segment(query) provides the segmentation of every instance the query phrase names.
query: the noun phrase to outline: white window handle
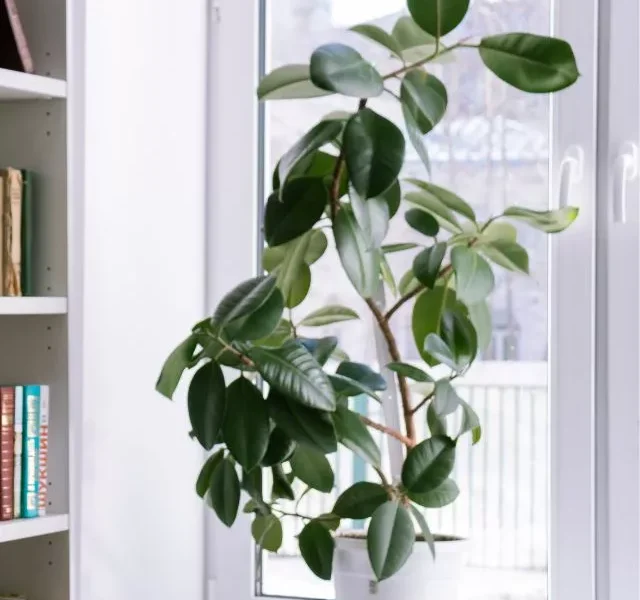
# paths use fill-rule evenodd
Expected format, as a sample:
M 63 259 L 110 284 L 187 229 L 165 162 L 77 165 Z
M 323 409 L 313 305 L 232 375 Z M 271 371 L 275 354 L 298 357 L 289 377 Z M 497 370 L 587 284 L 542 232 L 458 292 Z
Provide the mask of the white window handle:
M 614 164 L 613 183 L 613 215 L 615 223 L 624 224 L 627 222 L 627 184 L 638 177 L 638 145 L 632 142 L 626 142 L 622 147 L 620 153 L 616 159 Z
M 573 186 L 582 180 L 584 173 L 584 153 L 583 148 L 577 145 L 573 145 L 567 149 L 560 165 L 559 186 L 559 196 L 558 207 L 561 209 L 570 205 L 572 200 L 572 190 Z

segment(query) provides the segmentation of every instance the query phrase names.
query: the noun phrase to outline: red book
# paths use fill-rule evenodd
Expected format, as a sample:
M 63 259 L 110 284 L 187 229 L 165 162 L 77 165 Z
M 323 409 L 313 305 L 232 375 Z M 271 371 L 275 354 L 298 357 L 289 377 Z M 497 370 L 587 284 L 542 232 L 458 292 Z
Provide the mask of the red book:
M 14 409 L 15 395 L 13 387 L 0 387 L 0 521 L 11 520 L 13 517 L 13 498 L 14 476 L 13 470 L 14 464 Z
M 15 0 L 0 0 L 0 68 L 3 68 L 30 73 L 34 73 L 34 66 L 32 56 L 29 49 L 17 8 Z

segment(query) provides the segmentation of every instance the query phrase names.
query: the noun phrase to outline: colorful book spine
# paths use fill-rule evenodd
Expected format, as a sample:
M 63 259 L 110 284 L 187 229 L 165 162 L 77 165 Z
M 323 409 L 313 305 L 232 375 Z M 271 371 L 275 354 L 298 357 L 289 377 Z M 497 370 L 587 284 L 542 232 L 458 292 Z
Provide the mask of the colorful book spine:
M 33 518 L 38 516 L 39 492 L 39 443 L 40 421 L 40 385 L 29 385 L 24 387 L 23 448 L 23 470 L 22 493 L 22 518 Z
M 4 521 L 13 519 L 13 489 L 14 481 L 13 477 L 14 449 L 14 389 L 11 387 L 0 387 L 0 520 Z
M 22 170 L 23 187 L 21 218 L 22 216 L 21 229 L 21 287 L 23 296 L 31 296 L 35 295 L 33 283 L 33 237 L 34 239 L 33 227 L 34 179 L 33 172 L 28 170 Z
M 15 393 L 14 428 L 14 489 L 13 512 L 14 519 L 20 518 L 21 514 L 22 475 L 23 430 L 24 396 L 24 388 L 21 386 L 15 386 Z
M 49 386 L 40 386 L 40 430 L 39 453 L 39 491 L 38 489 L 39 501 L 38 512 L 39 516 L 45 516 L 47 511 L 48 495 L 48 440 L 49 418 Z

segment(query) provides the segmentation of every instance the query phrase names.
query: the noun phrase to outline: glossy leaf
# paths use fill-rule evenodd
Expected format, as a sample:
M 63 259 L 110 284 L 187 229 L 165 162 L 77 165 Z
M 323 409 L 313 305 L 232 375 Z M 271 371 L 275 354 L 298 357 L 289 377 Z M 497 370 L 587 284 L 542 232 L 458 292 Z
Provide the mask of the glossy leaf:
M 413 523 L 407 509 L 396 500 L 381 505 L 374 513 L 370 522 L 367 537 L 367 548 L 372 569 L 378 581 L 386 580 L 402 568 L 411 554 L 415 540 L 415 533 Z
M 350 30 L 384 47 L 397 57 L 402 60 L 402 48 L 396 39 L 386 31 L 376 25 L 367 23 L 368 24 L 361 24 L 351 27 Z
M 334 483 L 334 474 L 330 464 L 324 454 L 320 451 L 304 445 L 300 445 L 295 450 L 289 461 L 294 475 L 308 486 L 321 492 L 328 493 L 333 489 Z
M 373 483 L 364 481 L 356 483 L 343 492 L 338 498 L 333 508 L 332 512 L 342 518 L 355 519 L 366 519 L 372 516 L 376 509 L 389 500 L 389 494 L 383 486 Z
M 281 319 L 275 328 L 267 337 L 261 338 L 255 341 L 255 345 L 267 347 L 279 347 L 289 340 L 293 338 L 293 329 L 291 323 L 286 319 Z
M 402 482 L 410 493 L 426 493 L 439 487 L 449 476 L 452 472 L 455 460 L 455 445 L 450 439 L 443 437 L 432 437 L 420 443 L 408 452 L 402 471 Z
M 419 527 L 425 542 L 428 544 L 433 558 L 436 559 L 435 541 L 433 535 L 428 526 L 425 516 L 414 506 L 410 505 L 410 509 Z
M 425 343 L 428 335 L 434 333 L 439 335 L 442 317 L 445 308 L 454 306 L 456 302 L 456 297 L 455 292 L 442 286 L 437 286 L 432 290 L 428 290 L 420 294 L 417 299 L 413 309 L 412 320 L 412 329 L 416 346 L 421 356 L 429 365 L 433 366 L 439 362 L 432 357 L 425 349 Z
M 468 432 L 472 432 L 472 443 L 476 444 L 481 440 L 482 431 L 480 421 L 478 416 L 471 406 L 462 400 L 460 403 L 462 407 L 463 412 L 461 429 L 458 436 L 460 436 Z
M 476 220 L 476 216 L 474 211 L 468 203 L 452 192 L 446 189 L 436 185 L 416 179 L 409 178 L 407 181 L 432 197 L 433 200 L 449 209 L 451 211 L 463 216 L 474 224 Z
M 359 98 L 367 98 L 379 96 L 383 91 L 383 80 L 378 71 L 354 49 L 343 44 L 334 43 L 324 45 L 316 49 L 311 56 L 310 71 L 311 79 L 314 85 L 322 89 L 348 96 Z
M 204 449 L 209 450 L 213 447 L 223 424 L 226 404 L 226 388 L 224 376 L 221 368 L 214 360 L 202 366 L 196 373 L 191 382 L 188 393 L 188 412 L 193 433 L 200 444 Z
M 339 374 L 330 374 L 329 378 L 334 388 L 335 392 L 338 396 L 349 397 L 355 397 L 364 394 L 380 403 L 380 399 L 372 389 L 355 380 L 349 378 Z
M 417 280 L 429 289 L 433 289 L 439 277 L 443 261 L 446 253 L 447 247 L 446 242 L 440 242 L 420 252 L 415 258 L 413 262 L 413 272 Z
M 227 458 L 218 464 L 213 473 L 208 498 L 220 521 L 228 527 L 232 526 L 236 519 L 239 508 L 240 498 L 240 483 L 234 466 Z
M 258 514 L 265 515 L 271 513 L 270 508 L 265 502 L 263 496 L 263 485 L 262 468 L 255 468 L 249 472 L 243 469 L 241 488 L 248 493 L 254 503 L 255 508 Z M 243 512 L 246 508 L 246 505 L 243 509 Z
M 270 275 L 250 279 L 237 286 L 222 299 L 217 308 L 213 316 L 213 321 L 217 327 L 221 329 L 227 324 L 235 320 L 246 316 L 257 310 L 270 296 L 276 286 L 276 278 Z
M 224 449 L 220 449 L 209 457 L 201 469 L 196 482 L 196 493 L 203 499 L 210 487 L 212 479 L 213 473 L 224 457 Z
M 296 64 L 292 64 L 277 68 L 264 77 L 262 79 L 258 88 L 258 99 L 266 100 L 304 99 L 318 97 L 327 95 L 332 93 L 317 87 L 311 82 L 310 69 L 308 65 Z
M 360 319 L 359 315 L 353 310 L 347 307 L 336 305 L 330 305 L 312 312 L 299 323 L 299 326 L 316 327 L 320 327 L 335 323 Z
M 406 74 L 401 85 L 400 95 L 403 105 L 412 115 L 421 134 L 426 134 L 433 130 L 443 117 L 446 111 L 448 100 L 447 90 L 440 80 L 433 75 L 421 70 L 415 69 Z
M 453 351 L 443 339 L 439 335 L 431 333 L 427 336 L 424 348 L 438 363 L 446 365 L 455 372 L 459 372 L 463 371 L 466 365 L 459 363 Z
M 365 425 L 358 414 L 343 406 L 339 406 L 333 416 L 334 423 L 338 439 L 342 444 L 368 463 L 379 468 L 381 467 L 381 456 L 380 449 L 376 443 Z
M 566 41 L 555 38 L 525 33 L 508 33 L 485 37 L 480 41 L 479 52 L 484 64 L 503 81 L 523 91 L 534 93 L 556 92 L 572 85 L 578 79 L 579 74 L 572 48 Z
M 255 347 L 247 351 L 262 376 L 271 386 L 296 401 L 311 408 L 328 411 L 335 411 L 336 403 L 335 395 L 332 386 L 322 368 L 305 347 L 293 340 L 280 348 L 269 349 Z
M 388 203 L 381 197 L 372 198 L 365 200 L 362 198 L 352 189 L 350 195 L 351 203 L 351 207 L 356 220 L 366 239 L 367 249 L 379 249 L 386 236 L 389 228 L 390 213 Z
M 434 437 L 439 436 L 447 436 L 448 430 L 446 421 L 446 417 L 441 417 L 436 413 L 432 403 L 428 406 L 427 413 L 427 423 L 432 436 Z
M 275 427 L 270 435 L 268 446 L 265 454 L 261 461 L 261 466 L 268 467 L 288 461 L 296 447 L 296 443 L 279 427 Z
M 405 220 L 413 229 L 429 237 L 436 237 L 441 227 L 435 217 L 421 209 L 411 209 L 405 212 Z
M 558 233 L 563 231 L 569 227 L 575 220 L 578 216 L 579 210 L 574 207 L 566 207 L 561 209 L 548 211 L 537 211 L 517 206 L 513 206 L 506 209 L 503 214 L 507 217 L 521 221 L 535 228 L 548 233 Z
M 477 334 L 479 351 L 484 351 L 491 345 L 493 331 L 492 326 L 492 318 L 488 303 L 485 300 L 468 306 L 469 314 L 469 318 Z
M 395 124 L 370 109 L 363 109 L 353 116 L 346 125 L 343 138 L 343 147 L 350 181 L 358 194 L 364 199 L 373 198 L 382 194 L 395 182 L 402 168 L 405 154 L 405 141 L 402 133 Z
M 433 406 L 436 413 L 440 416 L 445 416 L 456 411 L 461 401 L 456 391 L 448 379 L 437 381 L 435 388 L 435 395 L 433 401 Z
M 189 368 L 198 343 L 196 335 L 191 335 L 173 350 L 163 365 L 160 375 L 156 383 L 156 390 L 168 399 L 172 398 L 185 370 Z
M 487 258 L 496 264 L 508 270 L 522 273 L 529 274 L 529 258 L 526 249 L 517 243 L 501 239 L 482 244 L 479 249 Z
M 447 479 L 438 487 L 428 492 L 422 494 L 412 493 L 409 495 L 412 500 L 423 507 L 435 509 L 444 507 L 450 505 L 458 498 L 460 491 L 455 481 L 451 479 Z
M 359 363 L 345 361 L 340 364 L 336 372 L 338 374 L 358 382 L 375 391 L 383 391 L 387 389 L 387 385 L 383 376 L 376 372 L 366 365 Z
M 272 495 L 271 493 L 272 502 L 279 499 L 283 499 L 291 501 L 295 500 L 295 495 L 291 483 L 292 479 L 288 478 L 281 465 L 274 465 L 272 468 Z
M 280 323 L 284 307 L 284 299 L 280 290 L 276 288 L 272 292 L 267 299 L 260 307 L 250 314 L 234 321 L 225 327 L 224 332 L 225 336 L 230 340 L 237 341 L 249 341 L 264 338 L 269 336 L 273 333 Z
M 433 379 L 426 372 L 419 368 L 409 364 L 400 362 L 393 362 L 386 365 L 387 368 L 399 374 L 418 382 L 427 383 L 433 382 Z
M 464 312 L 458 306 L 444 311 L 441 323 L 440 334 L 443 340 L 452 351 L 456 361 L 462 367 L 466 367 L 475 359 L 478 349 L 477 334 L 471 322 Z
M 259 389 L 245 377 L 240 377 L 230 384 L 227 390 L 227 405 L 224 420 L 223 434 L 225 442 L 230 452 L 240 465 L 249 471 L 259 464 L 265 455 L 269 443 L 270 433 L 269 415 L 266 403 Z
M 459 233 L 461 229 L 459 222 L 451 210 L 450 210 L 434 196 L 423 191 L 417 192 L 410 192 L 405 195 L 405 201 L 416 206 L 430 214 L 437 220 L 440 227 L 452 233 Z
M 470 0 L 407 0 L 407 5 L 410 13 L 416 23 L 426 32 L 435 37 L 441 37 L 451 32 L 461 23 L 469 9 Z
M 299 537 L 299 546 L 302 557 L 309 568 L 318 578 L 329 581 L 332 576 L 333 557 L 335 548 L 335 544 L 332 536 L 328 529 L 316 520 L 308 523 L 303 529 Z
M 319 339 L 303 338 L 299 338 L 298 340 L 312 355 L 320 365 L 324 366 L 334 353 L 338 344 L 338 338 L 331 336 Z
M 312 266 L 325 252 L 328 246 L 328 242 L 326 236 L 322 230 L 317 229 L 303 235 L 299 238 L 281 246 L 266 248 L 263 253 L 262 265 L 265 270 L 271 273 L 285 261 L 291 250 L 299 245 L 303 246 L 304 250 L 300 261 Z
M 459 299 L 467 305 L 475 304 L 484 300 L 490 295 L 495 286 L 495 278 L 491 267 L 486 260 L 479 255 L 475 250 L 464 246 L 460 246 L 452 249 L 451 260 L 456 276 L 456 292 Z
M 265 550 L 272 552 L 277 552 L 282 545 L 283 539 L 283 530 L 281 522 L 275 515 L 270 514 L 263 516 L 257 516 L 254 520 L 251 527 L 252 536 L 257 546 Z

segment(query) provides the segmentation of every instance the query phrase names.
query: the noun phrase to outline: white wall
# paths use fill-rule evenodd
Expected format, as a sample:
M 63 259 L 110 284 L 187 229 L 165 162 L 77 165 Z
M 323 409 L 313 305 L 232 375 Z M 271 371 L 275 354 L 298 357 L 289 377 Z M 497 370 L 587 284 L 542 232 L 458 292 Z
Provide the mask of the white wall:
M 188 436 L 184 402 L 173 404 L 154 393 L 154 384 L 164 357 L 202 314 L 204 305 L 204 187 L 206 27 L 204 0 L 86 0 L 86 169 L 84 225 L 85 245 L 83 308 L 84 312 L 84 366 L 81 465 L 78 479 L 81 487 L 79 597 L 83 600 L 202 599 L 203 579 L 203 509 L 192 488 L 203 456 Z

